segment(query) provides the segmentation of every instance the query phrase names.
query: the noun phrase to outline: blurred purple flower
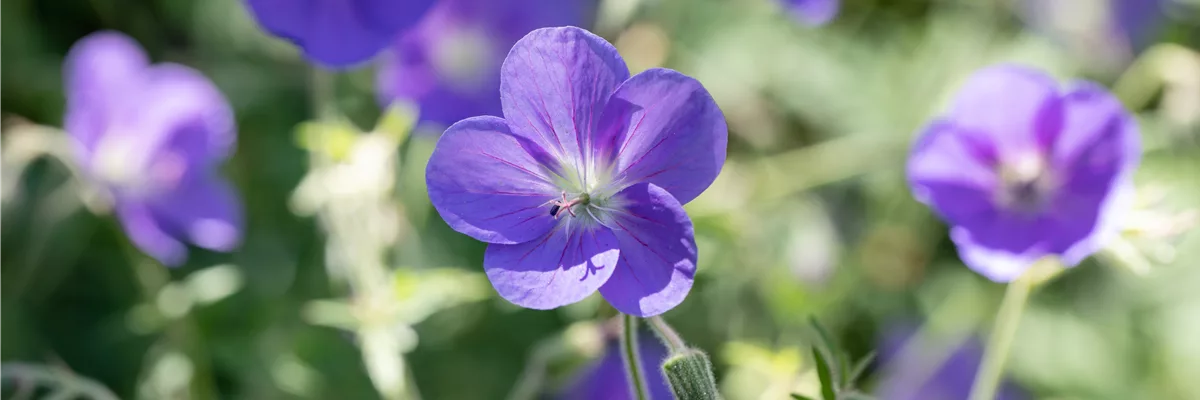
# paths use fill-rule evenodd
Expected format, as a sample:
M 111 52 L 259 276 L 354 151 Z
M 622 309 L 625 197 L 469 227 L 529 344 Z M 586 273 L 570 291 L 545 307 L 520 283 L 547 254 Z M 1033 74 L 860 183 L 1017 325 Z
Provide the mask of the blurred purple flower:
M 636 316 L 655 316 L 680 304 L 691 289 L 697 255 L 692 224 L 681 205 L 701 194 L 715 179 L 725 159 L 727 133 L 724 118 L 709 93 L 694 79 L 669 69 L 651 69 L 632 77 L 614 47 L 596 35 L 575 27 L 537 29 L 516 43 L 501 67 L 500 92 L 504 118 L 482 116 L 467 118 L 449 127 L 438 142 L 427 167 L 427 182 L 432 203 L 451 228 L 489 244 L 483 262 L 487 276 L 502 297 L 525 308 L 549 309 L 580 301 L 597 290 L 619 311 Z
M 782 0 L 783 4 L 795 20 L 807 26 L 820 26 L 825 24 L 832 20 L 838 14 L 840 7 L 840 0 Z
M 242 220 L 240 205 L 233 189 L 215 173 L 215 167 L 232 153 L 236 138 L 236 128 L 232 111 L 224 97 L 208 79 L 192 68 L 170 63 L 151 65 L 139 45 L 129 37 L 116 32 L 100 32 L 81 39 L 68 53 L 64 68 L 67 103 L 64 125 L 75 143 L 77 158 L 85 175 L 110 191 L 114 198 L 116 214 L 133 243 L 143 251 L 167 265 L 178 265 L 186 259 L 185 241 L 210 250 L 230 251 L 240 243 Z
M 1140 160 L 1140 137 L 1135 121 L 1118 100 L 1098 85 L 1080 81 L 1060 90 L 1053 78 L 1033 69 L 1012 65 L 1000 65 L 979 70 L 965 83 L 946 114 L 927 125 L 911 153 L 906 170 L 916 199 L 932 207 L 951 227 L 951 238 L 958 245 L 959 255 L 969 267 L 993 281 L 1006 282 L 1017 278 L 1031 263 L 1044 256 L 1057 255 L 1065 266 L 1073 266 L 1100 248 L 1106 238 L 1116 234 L 1115 207 L 1132 190 L 1132 175 Z
M 329 67 L 346 67 L 369 60 L 390 43 L 403 31 L 417 24 L 435 0 L 245 0 L 260 25 L 269 33 L 294 42 L 310 60 Z
M 880 346 L 880 359 L 883 377 L 875 392 L 879 400 L 954 400 L 967 399 L 982 359 L 983 347 L 979 340 L 973 337 L 948 353 L 949 357 L 943 360 L 935 360 L 925 356 L 931 353 L 914 352 L 903 354 L 906 345 L 916 345 L 914 329 L 892 329 L 884 338 Z M 1006 380 L 1001 383 L 995 400 L 1019 400 L 1028 398 L 1025 392 L 1013 383 Z
M 393 51 L 384 57 L 384 63 L 379 70 L 377 83 L 380 102 L 387 104 L 395 100 L 415 101 L 419 107 L 421 120 L 439 123 L 442 128 L 464 118 L 480 115 L 501 115 L 501 103 L 498 95 L 500 84 L 500 66 L 509 50 L 520 39 L 534 29 L 555 26 L 578 25 L 591 9 L 591 1 L 565 0 L 525 0 L 506 2 L 487 0 L 441 0 L 426 16 L 417 27 L 402 35 L 392 46 Z
M 633 400 L 619 340 L 612 339 L 607 342 L 604 355 L 598 362 L 586 367 L 570 381 L 565 390 L 556 397 L 565 400 Z M 663 343 L 656 338 L 652 332 L 644 330 L 638 335 L 639 357 L 651 400 L 666 400 L 675 399 L 660 368 L 668 353 Z
M 1070 47 L 1092 60 L 1107 65 L 1119 65 L 1130 61 L 1132 57 L 1153 43 L 1162 30 L 1162 25 L 1166 18 L 1169 0 L 1024 0 L 1021 11 L 1031 26 Z

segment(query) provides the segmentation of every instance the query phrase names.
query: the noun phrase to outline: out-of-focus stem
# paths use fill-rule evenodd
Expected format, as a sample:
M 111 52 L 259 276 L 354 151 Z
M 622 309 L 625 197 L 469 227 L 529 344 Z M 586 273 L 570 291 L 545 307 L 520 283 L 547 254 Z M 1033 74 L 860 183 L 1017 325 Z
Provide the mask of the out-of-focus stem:
M 992 334 L 989 339 L 969 398 L 971 400 L 993 400 L 1002 378 L 1006 360 L 1018 327 L 1021 315 L 1024 309 L 1033 285 L 1032 280 L 1026 275 L 1009 284 L 997 315 Z
M 384 261 L 387 245 L 373 237 L 362 237 L 362 226 L 373 216 L 371 212 L 373 200 L 344 199 L 327 207 L 318 215 L 329 235 L 328 245 L 338 248 L 341 257 L 334 262 L 346 273 L 360 320 L 355 333 L 359 339 L 363 361 L 373 384 L 384 398 L 395 400 L 414 396 L 407 384 L 408 371 L 402 352 L 400 339 L 391 325 L 391 307 L 392 298 L 390 272 Z M 310 88 L 311 109 L 315 118 L 329 125 L 336 123 L 339 118 L 336 101 L 335 74 L 313 66 Z M 310 152 L 310 161 L 315 169 L 323 167 L 334 161 L 321 156 L 319 152 Z
M 644 400 L 648 399 L 646 392 L 645 376 L 642 370 L 638 351 L 637 332 L 637 321 L 636 317 L 624 313 L 623 318 L 623 332 L 621 338 L 621 344 L 624 363 L 629 380 L 632 397 L 638 400 Z

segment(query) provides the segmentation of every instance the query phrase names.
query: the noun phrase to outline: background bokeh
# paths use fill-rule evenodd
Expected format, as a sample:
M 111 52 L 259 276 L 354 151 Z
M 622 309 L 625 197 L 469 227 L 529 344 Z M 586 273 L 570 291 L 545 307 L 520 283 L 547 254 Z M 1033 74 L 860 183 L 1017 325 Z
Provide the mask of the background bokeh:
M 287 43 L 262 33 L 239 0 L 2 0 L 0 18 L 3 122 L 2 360 L 8 365 L 72 372 L 105 385 L 121 398 L 371 399 L 400 386 L 400 396 L 440 399 L 537 398 L 557 393 L 604 350 L 615 313 L 599 296 L 552 311 L 523 310 L 497 297 L 481 273 L 484 245 L 449 229 L 430 206 L 424 190 L 424 166 L 440 128 L 436 123 L 413 123 L 420 110 L 406 104 L 380 108 L 372 64 L 337 75 L 315 70 Z M 686 207 L 695 224 L 700 256 L 696 284 L 685 303 L 664 315 L 686 340 L 710 354 L 727 399 L 780 399 L 793 392 L 816 394 L 810 316 L 821 320 L 852 359 L 872 353 L 899 330 L 937 338 L 915 353 L 940 354 L 987 332 L 1004 287 L 970 272 L 957 258 L 944 226 L 910 196 L 902 170 L 910 141 L 968 73 L 989 63 L 1013 62 L 1036 66 L 1062 79 L 1087 78 L 1109 87 L 1138 117 L 1145 145 L 1136 209 L 1127 211 L 1127 229 L 1113 247 L 1041 285 L 1022 318 L 1009 366 L 1009 378 L 1034 399 L 1200 399 L 1200 235 L 1190 232 L 1200 201 L 1200 2 L 1193 0 L 1130 1 L 1080 0 L 846 0 L 831 23 L 817 27 L 793 17 L 782 3 L 766 0 L 604 0 L 588 2 L 590 29 L 614 43 L 634 72 L 660 65 L 699 78 L 722 108 L 730 127 L 729 159 L 715 185 Z M 222 168 L 241 193 L 247 216 L 244 246 L 228 255 L 193 249 L 185 266 L 167 270 L 133 248 L 96 190 L 72 174 L 63 131 L 62 59 L 75 40 L 104 28 L 124 32 L 139 41 L 156 61 L 175 61 L 203 71 L 223 91 L 235 110 L 239 132 L 236 155 Z M 345 253 L 373 240 L 381 251 L 377 267 L 364 267 Z M 4 398 L 30 386 L 24 370 L 5 369 Z M 883 364 L 871 366 L 859 387 L 869 394 L 889 373 Z M 363 295 L 362 281 L 385 280 L 383 300 Z M 335 105 L 344 118 L 316 123 L 322 102 Z M 1146 20 L 1122 21 L 1133 12 L 1112 3 L 1134 3 Z M 55 392 L 54 378 L 33 394 Z

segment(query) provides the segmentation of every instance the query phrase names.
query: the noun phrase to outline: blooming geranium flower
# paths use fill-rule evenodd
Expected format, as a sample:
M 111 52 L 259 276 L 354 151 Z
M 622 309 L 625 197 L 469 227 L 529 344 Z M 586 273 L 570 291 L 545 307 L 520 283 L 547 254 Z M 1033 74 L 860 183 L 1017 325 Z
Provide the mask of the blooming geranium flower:
M 612 338 L 607 341 L 602 358 L 584 369 L 582 373 L 578 374 L 556 398 L 565 400 L 632 400 L 629 380 L 623 357 L 619 340 Z M 643 330 L 638 336 L 638 354 L 645 380 L 647 392 L 650 400 L 666 400 L 675 398 L 660 368 L 661 364 L 669 356 L 666 347 L 649 331 Z
M 306 57 L 318 63 L 332 67 L 344 67 L 363 62 L 373 57 L 395 39 L 400 33 L 416 24 L 435 1 L 433 0 L 245 0 L 256 19 L 263 28 L 272 34 L 288 40 L 300 47 Z
M 918 200 L 931 206 L 951 227 L 951 238 L 959 248 L 959 255 L 970 268 L 997 282 L 1006 282 L 1016 278 L 1034 261 L 1048 255 L 1058 256 L 1065 266 L 1073 266 L 1100 248 L 1106 238 L 1118 233 L 1114 210 L 1132 187 L 1132 175 L 1140 159 L 1140 138 L 1135 121 L 1118 100 L 1098 85 L 1079 81 L 1061 90 L 1053 79 L 1034 69 L 1012 65 L 988 67 L 974 74 L 960 91 L 948 112 L 925 127 L 909 158 L 907 169 L 911 187 Z
M 192 68 L 170 63 L 149 65 L 147 57 L 138 44 L 126 36 L 112 31 L 93 34 L 77 42 L 69 52 L 64 69 L 67 92 L 65 127 L 75 143 L 78 161 L 84 174 L 110 192 L 115 202 L 115 211 L 126 232 L 137 247 L 167 265 L 177 265 L 186 259 L 185 241 L 212 250 L 229 251 L 239 244 L 242 219 L 240 206 L 231 187 L 215 173 L 214 168 L 232 152 L 236 138 L 236 127 L 232 112 L 225 98 L 209 80 Z
M 883 377 L 875 393 L 880 400 L 940 400 L 967 399 L 982 360 L 983 344 L 975 337 L 968 338 L 965 342 L 944 353 L 940 351 L 911 351 L 907 346 L 921 346 L 912 328 L 889 330 L 880 347 Z M 1004 380 L 999 388 L 995 398 L 999 400 L 1018 400 L 1028 398 L 1026 392 L 1009 380 Z M 932 354 L 950 354 L 945 359 Z
M 636 316 L 658 315 L 681 303 L 692 285 L 697 255 L 692 225 L 682 206 L 705 190 L 719 173 L 725 158 L 727 133 L 723 115 L 698 81 L 670 69 L 651 69 L 632 77 L 615 48 L 599 37 L 575 27 L 536 29 L 515 44 L 501 67 L 501 102 L 505 118 L 486 116 L 467 118 L 449 127 L 438 142 L 427 167 L 426 178 L 432 203 L 451 228 L 488 243 L 483 268 L 500 296 L 524 308 L 549 309 L 579 301 L 597 290 L 618 310 Z
M 795 20 L 805 25 L 812 26 L 818 26 L 826 24 L 834 18 L 838 14 L 840 7 L 840 0 L 782 0 L 783 4 Z
M 465 118 L 478 115 L 501 115 L 501 103 L 497 95 L 500 85 L 500 66 L 509 49 L 527 33 L 537 28 L 579 24 L 591 8 L 590 1 L 530 0 L 518 2 L 501 2 L 489 0 L 442 0 L 429 11 L 417 27 L 399 36 L 378 73 L 378 91 L 381 101 L 386 104 L 399 99 L 413 101 L 419 105 L 421 121 L 440 123 L 441 128 Z

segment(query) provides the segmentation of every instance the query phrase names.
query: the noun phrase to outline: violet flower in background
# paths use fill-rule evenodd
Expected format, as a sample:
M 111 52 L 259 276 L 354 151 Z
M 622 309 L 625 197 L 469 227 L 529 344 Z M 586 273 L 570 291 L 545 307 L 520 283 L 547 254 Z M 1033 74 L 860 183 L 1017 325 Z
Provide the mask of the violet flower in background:
M 564 400 L 633 400 L 619 340 L 612 338 L 607 341 L 604 354 L 600 360 L 583 368 L 581 372 L 572 379 L 565 389 L 556 398 Z M 662 363 L 668 357 L 668 351 L 661 341 L 652 332 L 643 329 L 638 336 L 638 354 L 645 377 L 647 391 L 651 400 L 667 400 L 675 398 L 660 368 Z
M 1132 61 L 1133 57 L 1152 44 L 1161 32 L 1167 16 L 1166 10 L 1172 0 L 1023 0 L 1020 11 L 1026 21 L 1036 30 L 1047 35 L 1085 60 L 1107 67 L 1118 67 Z
M 593 8 L 593 2 L 576 0 L 531 0 L 509 1 L 474 0 L 441 0 L 416 27 L 403 34 L 393 44 L 378 72 L 377 84 L 380 101 L 386 105 L 395 100 L 414 101 L 419 107 L 421 121 L 439 123 L 438 131 L 459 120 L 478 115 L 501 115 L 501 103 L 498 96 L 500 85 L 500 66 L 508 52 L 517 41 L 534 29 L 556 26 L 581 25 Z
M 81 39 L 69 51 L 64 68 L 67 104 L 64 125 L 74 142 L 79 166 L 86 176 L 110 192 L 115 202 L 115 212 L 127 234 L 138 248 L 167 265 L 178 265 L 186 259 L 186 243 L 217 251 L 230 251 L 241 242 L 242 212 L 235 191 L 215 171 L 218 164 L 228 157 L 236 144 L 236 126 L 232 111 L 224 97 L 208 79 L 189 67 L 168 63 L 150 65 L 146 55 L 134 40 L 118 32 L 100 32 Z
M 514 304 L 531 309 L 550 309 L 579 301 L 598 290 L 619 312 L 639 316 L 658 315 L 682 303 L 692 285 L 697 256 L 692 224 L 682 206 L 703 192 L 719 174 L 726 155 L 727 131 L 723 115 L 709 94 L 698 81 L 670 69 L 650 69 L 632 77 L 616 49 L 602 38 L 577 27 L 537 29 L 517 42 L 502 65 L 500 94 L 504 117 L 477 116 L 454 123 L 440 138 L 427 166 L 426 179 L 432 204 L 451 228 L 489 244 L 483 261 L 486 275 L 501 296 Z
M 263 29 L 272 34 L 290 41 L 300 48 L 307 58 L 324 66 L 337 68 L 351 66 L 369 60 L 394 40 L 404 31 L 416 25 L 432 5 L 434 0 L 245 0 L 251 12 Z
M 875 391 L 878 400 L 959 400 L 968 398 L 982 359 L 984 348 L 977 338 L 971 337 L 954 349 L 950 349 L 948 357 L 944 359 L 931 355 L 942 351 L 911 351 L 905 346 L 918 346 L 914 328 L 892 329 L 882 340 L 880 347 L 881 380 Z M 1004 380 L 996 394 L 995 400 L 1020 400 L 1029 398 L 1023 390 L 1010 381 Z
M 840 7 L 840 0 L 781 0 L 782 4 L 796 21 L 808 26 L 820 26 L 829 22 L 838 14 Z
M 931 207 L 951 228 L 951 236 L 967 266 L 995 282 L 1008 282 L 1018 277 L 1030 264 L 1044 256 L 1056 255 L 1065 266 L 1073 266 L 1100 248 L 1106 239 L 1118 232 L 1116 217 L 1122 199 L 1132 191 L 1132 176 L 1140 160 L 1140 137 L 1134 118 L 1115 97 L 1096 84 L 1080 81 L 1061 89 L 1053 79 L 1040 71 L 1013 65 L 1001 65 L 982 69 L 971 76 L 960 90 L 949 111 L 926 126 L 911 153 L 906 170 L 915 198 Z

